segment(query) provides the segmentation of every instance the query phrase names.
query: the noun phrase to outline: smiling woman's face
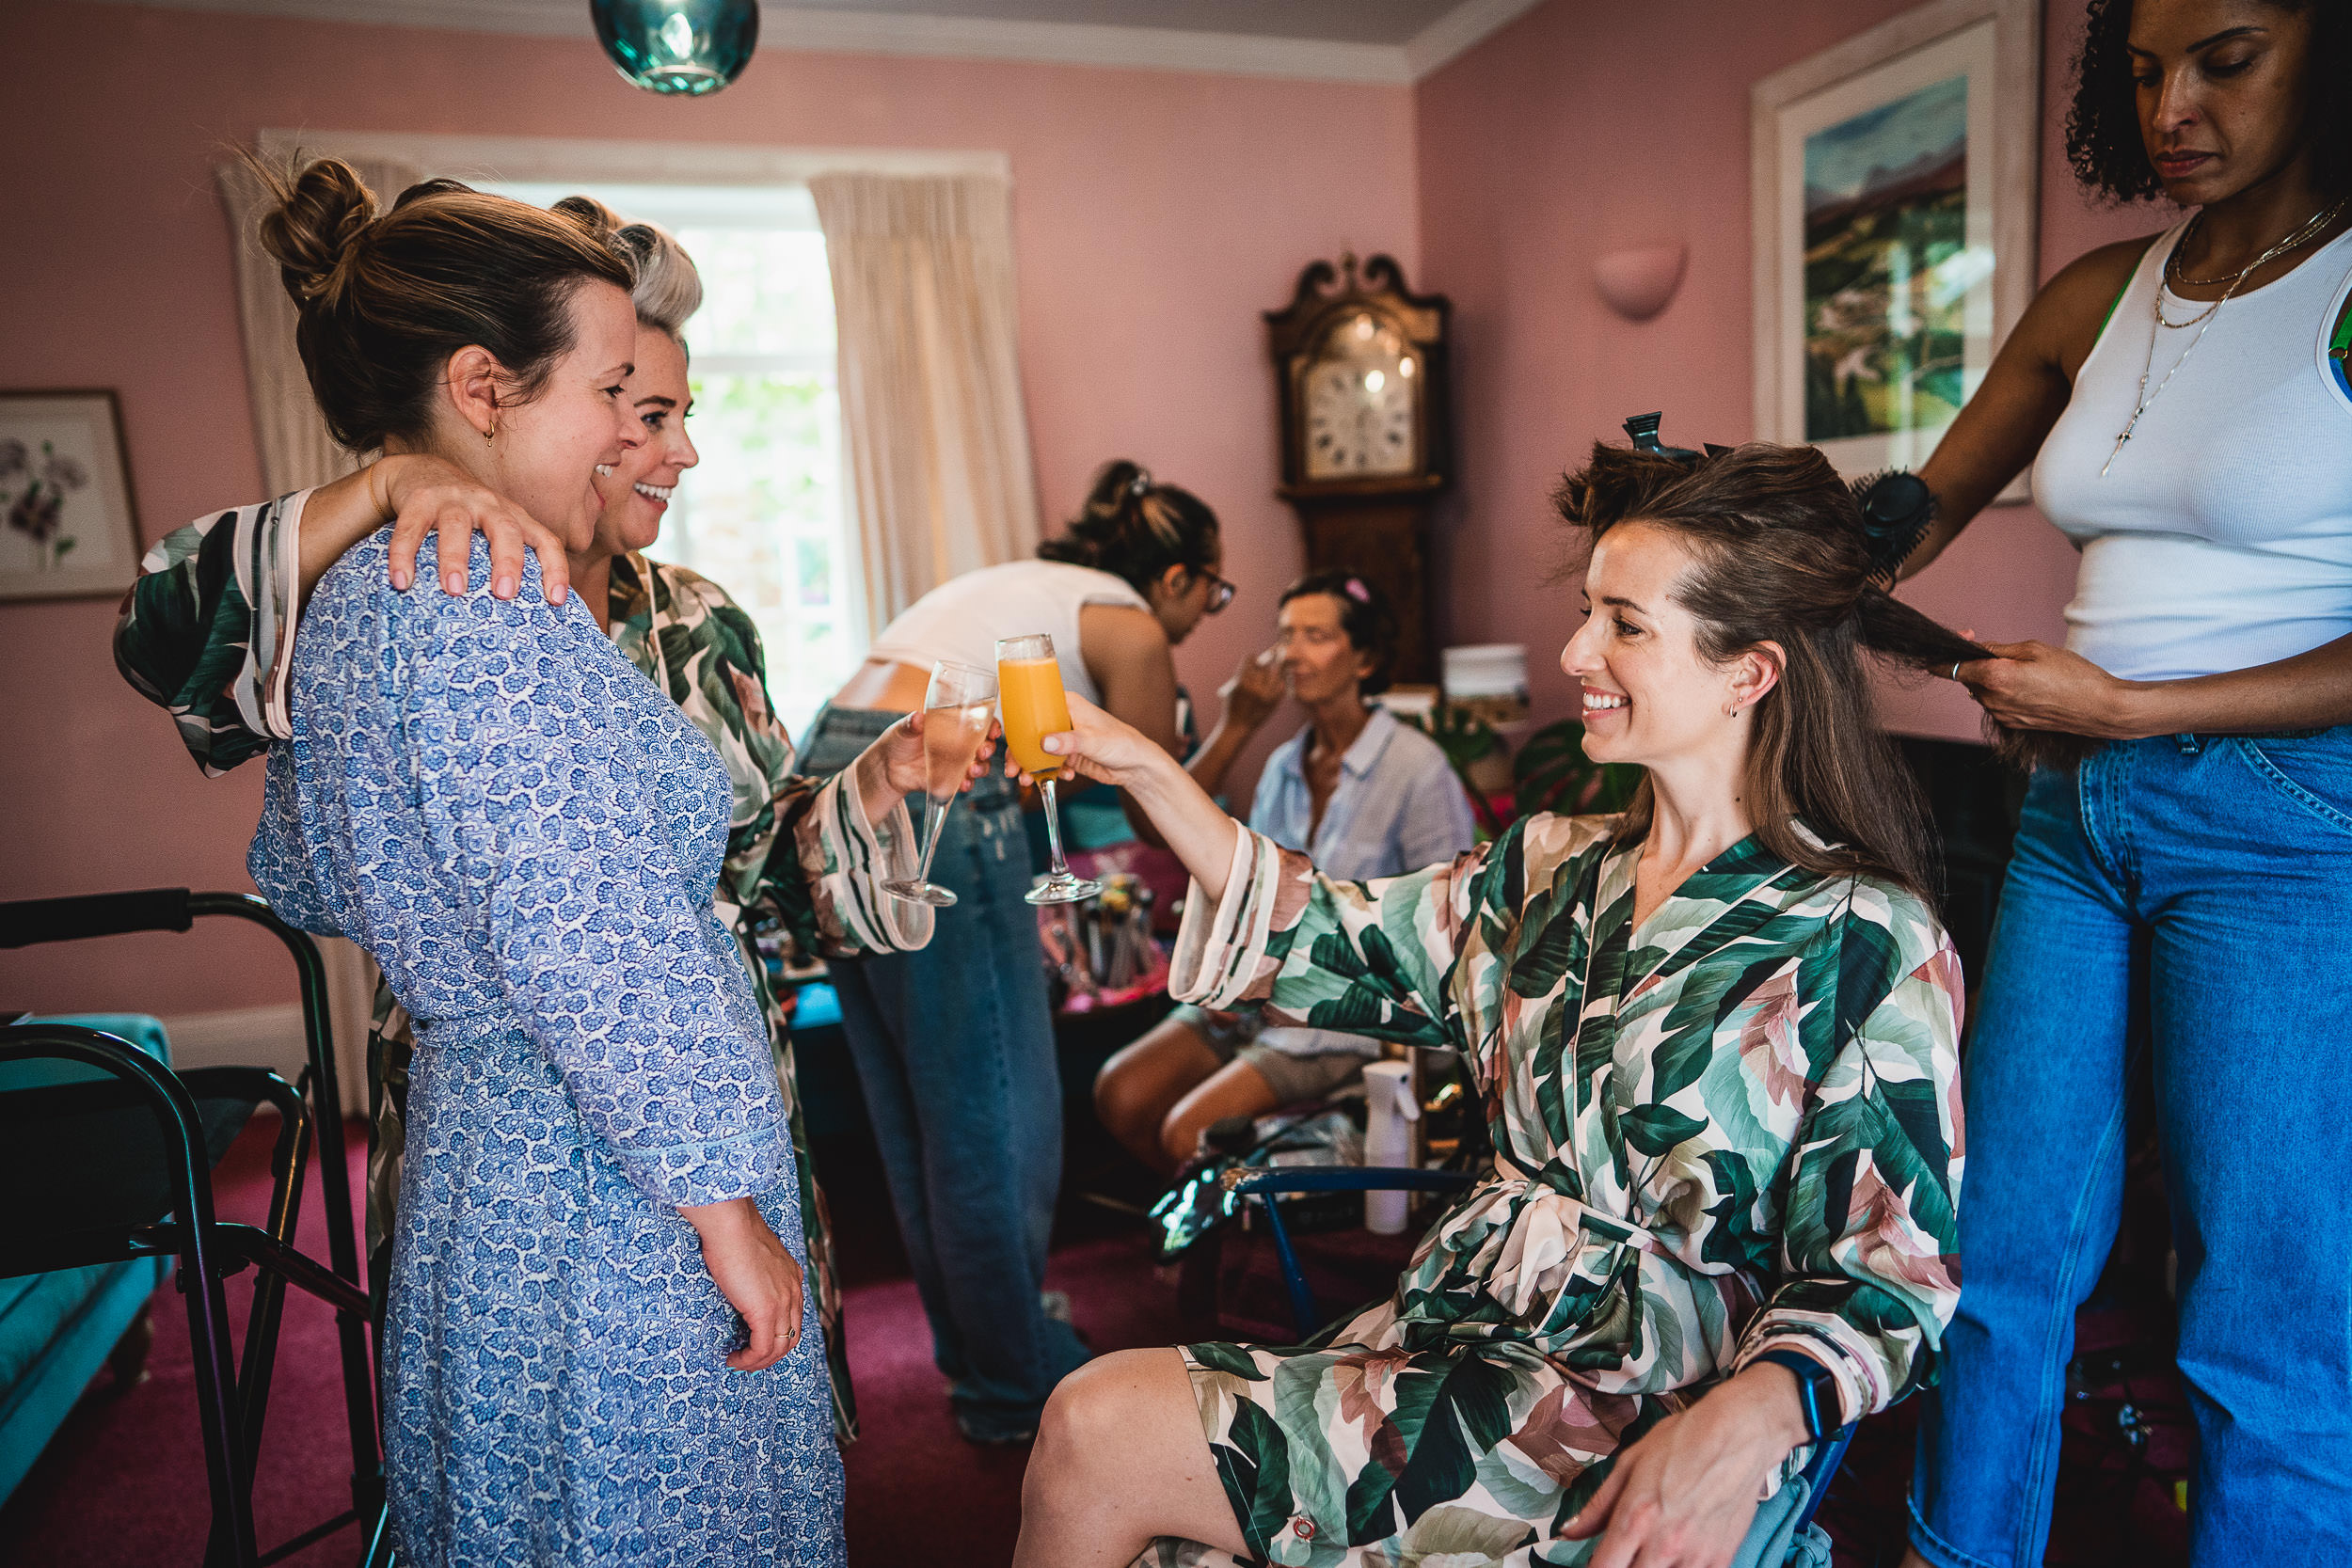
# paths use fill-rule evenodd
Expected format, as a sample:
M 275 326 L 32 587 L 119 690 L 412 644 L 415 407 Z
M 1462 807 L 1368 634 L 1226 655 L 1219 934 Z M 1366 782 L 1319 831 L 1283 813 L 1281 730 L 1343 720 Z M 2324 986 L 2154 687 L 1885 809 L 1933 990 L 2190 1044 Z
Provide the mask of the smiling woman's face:
M 699 463 L 699 455 L 687 433 L 686 420 L 692 403 L 685 349 L 666 332 L 639 324 L 635 340 L 636 370 L 625 395 L 643 437 L 642 443 L 597 475 L 596 487 L 601 508 L 595 543 L 599 550 L 614 554 L 646 549 L 656 542 L 674 492 L 684 471 Z
M 2284 166 L 2301 150 L 2310 101 L 2310 54 L 2315 6 L 2297 10 L 2274 0 L 2136 0 L 2127 40 L 2142 137 L 2152 166 L 2170 199 L 2185 206 L 2206 204 L 2233 196 Z
M 1734 704 L 1736 672 L 1707 662 L 1697 647 L 1698 620 L 1673 599 L 1674 589 L 1692 559 L 1676 534 L 1651 524 L 1632 520 L 1611 529 L 1596 543 L 1585 579 L 1587 619 L 1563 651 L 1562 669 L 1581 683 L 1586 754 L 1597 761 L 1658 767 L 1728 746 L 1744 747 L 1744 733 L 1725 709 Z

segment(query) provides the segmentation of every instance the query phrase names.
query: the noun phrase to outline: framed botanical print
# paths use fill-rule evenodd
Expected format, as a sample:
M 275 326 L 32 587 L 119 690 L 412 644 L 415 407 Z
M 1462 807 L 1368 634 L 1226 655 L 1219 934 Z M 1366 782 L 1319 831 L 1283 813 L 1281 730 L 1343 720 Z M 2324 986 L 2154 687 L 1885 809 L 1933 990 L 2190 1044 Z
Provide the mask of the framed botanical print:
M 2036 290 L 2041 8 L 2039 0 L 1934 0 L 1756 84 L 1752 91 L 1756 435 L 1762 439 L 1817 445 L 1848 475 L 1923 463 L 1979 381 Z M 2002 499 L 2025 499 L 2023 479 Z
M 0 391 L 0 600 L 119 594 L 134 582 L 141 551 L 117 400 L 112 390 Z

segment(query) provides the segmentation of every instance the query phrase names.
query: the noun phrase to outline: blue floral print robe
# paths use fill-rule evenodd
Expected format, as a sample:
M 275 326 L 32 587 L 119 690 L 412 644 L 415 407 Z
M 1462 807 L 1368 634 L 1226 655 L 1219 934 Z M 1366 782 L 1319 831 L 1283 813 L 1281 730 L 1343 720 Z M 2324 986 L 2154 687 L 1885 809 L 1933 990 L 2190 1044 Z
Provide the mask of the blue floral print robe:
M 793 991 L 771 984 L 754 933 L 774 927 L 799 961 L 820 956 L 828 945 L 812 906 L 785 891 L 803 880 L 802 849 L 789 827 L 818 784 L 797 774 L 794 747 L 768 700 L 763 649 L 755 625 L 720 586 L 686 568 L 629 552 L 611 562 L 611 635 L 626 657 L 675 702 L 722 756 L 734 784 L 728 851 L 719 883 L 720 912 L 734 927 L 767 1021 L 792 1131 L 809 1270 L 825 1335 L 837 1433 L 845 1443 L 857 1436 L 857 1421 L 830 1216 L 803 1117 L 791 1036 Z M 209 775 L 222 775 L 290 735 L 285 679 L 300 618 L 296 549 L 305 491 L 208 515 L 173 531 L 149 553 L 116 632 L 117 664 L 135 688 L 171 713 L 190 752 Z M 388 986 L 378 983 L 369 1046 L 372 1112 L 367 1210 L 370 1257 L 389 1242 L 397 1202 L 413 1030 Z M 913 908 L 886 899 L 855 902 L 840 912 L 855 945 L 895 949 L 909 945 L 904 916 Z
M 382 531 L 329 569 L 306 614 L 289 670 L 290 742 L 274 748 L 250 869 L 279 914 L 310 931 L 352 935 L 374 956 L 419 1033 L 385 1341 L 386 1460 L 395 1540 L 407 1563 L 839 1564 L 841 1479 L 813 1291 L 798 1347 L 773 1368 L 744 1374 L 723 1365 L 743 1333 L 677 1208 L 753 1196 L 795 1257 L 803 1256 L 791 1144 L 764 1023 L 733 936 L 712 908 L 730 820 L 728 772 L 707 740 L 615 648 L 577 598 L 548 607 L 532 562 L 516 600 L 390 590 Z M 815 791 L 798 827 L 818 866 L 799 900 L 816 915 L 868 895 L 864 868 L 913 863 L 903 809 L 878 833 L 849 787 Z M 475 541 L 472 581 L 487 584 L 487 547 Z

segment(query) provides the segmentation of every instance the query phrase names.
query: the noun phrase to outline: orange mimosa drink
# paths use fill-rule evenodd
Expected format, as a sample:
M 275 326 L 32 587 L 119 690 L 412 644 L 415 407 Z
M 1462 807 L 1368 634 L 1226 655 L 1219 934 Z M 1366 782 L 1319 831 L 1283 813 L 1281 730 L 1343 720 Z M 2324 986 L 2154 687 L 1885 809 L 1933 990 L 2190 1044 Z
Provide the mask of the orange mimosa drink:
M 1008 752 L 1025 771 L 1040 776 L 1059 772 L 1062 760 L 1041 750 L 1042 736 L 1070 730 L 1071 719 L 1057 659 L 1050 655 L 1044 657 L 1005 658 L 998 663 L 998 680 Z
M 1061 840 L 1056 788 L 1065 770 L 1063 760 L 1041 749 L 1044 736 L 1069 731 L 1073 724 L 1052 637 L 1036 634 L 998 640 L 996 648 L 1001 712 L 1008 752 L 1021 768 L 1038 779 L 1050 848 L 1050 869 L 1025 897 L 1033 905 L 1074 902 L 1101 893 L 1101 882 L 1077 877 L 1069 869 Z

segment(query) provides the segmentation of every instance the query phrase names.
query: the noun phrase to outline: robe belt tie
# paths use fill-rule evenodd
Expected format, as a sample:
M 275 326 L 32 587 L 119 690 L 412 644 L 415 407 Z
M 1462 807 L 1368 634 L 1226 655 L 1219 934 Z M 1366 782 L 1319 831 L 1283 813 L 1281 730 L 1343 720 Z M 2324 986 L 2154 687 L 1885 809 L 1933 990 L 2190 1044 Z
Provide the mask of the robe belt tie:
M 1470 1261 L 1471 1271 L 1483 1279 L 1486 1292 L 1518 1317 L 1526 1317 L 1543 1302 L 1556 1297 L 1570 1280 L 1587 1245 L 1622 1245 L 1655 1254 L 1662 1250 L 1652 1231 L 1600 1212 L 1498 1153 L 1495 1179 L 1445 1224 L 1448 1231 L 1460 1235 L 1485 1222 L 1495 1226 Z

